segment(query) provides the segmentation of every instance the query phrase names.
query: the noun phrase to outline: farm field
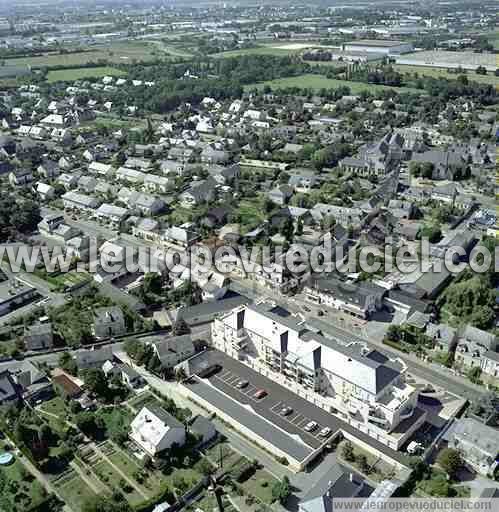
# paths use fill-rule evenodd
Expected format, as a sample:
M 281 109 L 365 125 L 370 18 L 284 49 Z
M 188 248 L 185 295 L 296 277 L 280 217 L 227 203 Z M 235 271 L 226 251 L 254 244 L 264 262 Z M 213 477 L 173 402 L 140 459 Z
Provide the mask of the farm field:
M 73 81 L 88 78 L 97 78 L 107 76 L 124 76 L 126 72 L 107 66 L 102 67 L 68 69 L 49 71 L 47 77 L 47 81 L 50 83 L 61 81 Z
M 158 55 L 162 55 L 161 51 L 144 43 L 133 43 L 116 43 L 108 46 L 96 47 L 92 50 L 68 54 L 49 54 L 41 56 L 15 58 L 6 60 L 6 64 L 11 65 L 29 65 L 35 68 L 66 65 L 67 66 L 84 65 L 90 62 L 96 62 L 103 60 L 115 63 L 121 63 L 144 62 L 154 60 Z
M 368 84 L 336 79 L 330 79 L 321 75 L 309 74 L 305 74 L 300 76 L 277 79 L 249 85 L 245 86 L 245 90 L 251 90 L 256 87 L 260 89 L 267 85 L 276 88 L 281 88 L 296 87 L 313 89 L 315 90 L 335 88 L 346 86 L 350 88 L 351 93 L 355 94 L 365 90 L 374 92 L 378 91 L 394 89 L 402 92 L 412 92 L 421 94 L 420 90 L 409 88 L 398 88 L 374 84 Z
M 457 79 L 458 75 L 454 73 L 449 73 L 446 68 L 438 68 L 426 66 L 418 66 L 401 64 L 397 64 L 393 67 L 401 73 L 417 73 L 421 76 L 425 76 L 437 78 Z M 487 83 L 492 85 L 499 86 L 499 77 L 494 76 L 494 74 L 490 72 L 485 75 L 479 75 L 474 72 L 469 71 L 464 75 L 471 81 L 482 83 Z
M 284 56 L 299 53 L 302 49 L 313 45 L 313 43 L 300 45 L 300 47 L 293 45 L 289 45 L 274 43 L 270 45 L 263 45 L 252 48 L 240 49 L 214 54 L 211 56 L 218 58 L 226 58 L 247 55 L 265 55 Z

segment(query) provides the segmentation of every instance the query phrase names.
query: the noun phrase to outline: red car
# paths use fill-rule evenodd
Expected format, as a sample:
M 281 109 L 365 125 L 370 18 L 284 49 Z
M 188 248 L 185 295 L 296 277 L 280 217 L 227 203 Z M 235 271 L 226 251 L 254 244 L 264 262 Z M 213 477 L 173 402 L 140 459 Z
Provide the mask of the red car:
M 263 389 L 259 389 L 254 393 L 253 397 L 257 399 L 261 399 L 267 396 L 267 391 Z

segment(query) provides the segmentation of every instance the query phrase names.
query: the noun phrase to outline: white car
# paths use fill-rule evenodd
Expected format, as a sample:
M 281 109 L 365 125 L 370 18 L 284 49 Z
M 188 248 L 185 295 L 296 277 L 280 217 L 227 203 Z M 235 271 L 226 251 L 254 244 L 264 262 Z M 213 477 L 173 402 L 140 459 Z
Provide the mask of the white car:
M 319 433 L 319 436 L 322 437 L 326 437 L 330 435 L 331 431 L 332 430 L 328 427 L 324 427 Z
M 313 421 L 311 421 L 305 425 L 304 430 L 308 432 L 311 432 L 317 428 L 318 426 L 317 422 Z

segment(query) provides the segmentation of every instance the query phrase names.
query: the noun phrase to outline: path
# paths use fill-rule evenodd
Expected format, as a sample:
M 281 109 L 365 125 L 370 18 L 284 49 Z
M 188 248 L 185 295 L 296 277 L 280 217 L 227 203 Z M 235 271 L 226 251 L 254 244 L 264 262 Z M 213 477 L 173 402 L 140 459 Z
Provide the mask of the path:
M 102 459 L 106 461 L 113 469 L 117 473 L 138 493 L 146 500 L 150 498 L 139 486 L 136 482 L 131 479 L 118 467 L 111 461 L 107 455 L 103 452 L 99 446 L 92 442 L 90 445 Z
M 65 508 L 66 512 L 76 512 L 65 501 L 58 491 L 56 487 L 52 483 L 47 476 L 42 473 L 32 462 L 23 455 L 17 447 L 15 443 L 6 435 L 6 438 L 11 445 L 15 447 L 15 452 L 20 463 L 24 466 L 26 470 L 34 476 L 43 486 L 48 493 L 56 496 L 61 502 L 66 503 Z
M 70 465 L 75 471 L 78 475 L 93 492 L 98 496 L 102 494 L 102 492 L 109 492 L 109 488 L 106 486 L 99 480 L 99 487 L 95 483 L 76 462 L 72 461 L 71 460 Z M 92 474 L 95 475 L 96 479 L 99 477 L 89 468 Z

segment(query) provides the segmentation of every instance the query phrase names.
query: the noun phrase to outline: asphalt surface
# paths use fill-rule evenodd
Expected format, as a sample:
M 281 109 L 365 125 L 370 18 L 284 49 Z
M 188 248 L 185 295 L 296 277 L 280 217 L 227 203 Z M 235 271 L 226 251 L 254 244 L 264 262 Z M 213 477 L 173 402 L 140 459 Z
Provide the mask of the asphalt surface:
M 327 412 L 243 364 L 219 351 L 213 350 L 206 354 L 210 364 L 219 363 L 222 367 L 221 371 L 207 379 L 211 385 L 243 406 L 251 406 L 258 416 L 261 424 L 266 425 L 271 423 L 286 431 L 289 435 L 298 437 L 303 442 L 312 447 L 318 447 L 328 441 L 318 435 L 320 429 L 328 426 L 331 430 L 331 437 L 340 430 L 348 432 L 377 449 L 389 457 L 404 464 L 407 460 L 403 454 L 392 449 Z M 265 389 L 268 393 L 266 397 L 260 401 L 253 398 L 255 389 Z M 318 427 L 311 433 L 306 432 L 303 427 L 310 421 L 318 422 Z M 247 380 L 249 384 L 247 389 L 239 390 L 234 384 L 237 380 Z M 292 408 L 293 412 L 289 416 L 283 417 L 278 413 L 284 405 Z M 222 409 L 227 410 L 223 403 Z M 240 417 L 236 416 L 238 422 Z

